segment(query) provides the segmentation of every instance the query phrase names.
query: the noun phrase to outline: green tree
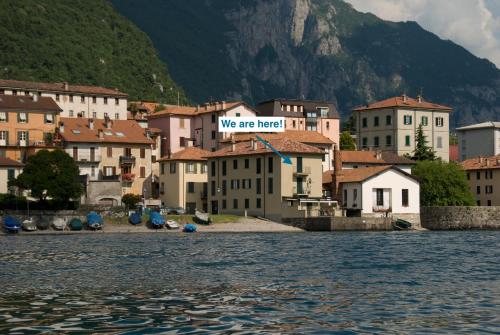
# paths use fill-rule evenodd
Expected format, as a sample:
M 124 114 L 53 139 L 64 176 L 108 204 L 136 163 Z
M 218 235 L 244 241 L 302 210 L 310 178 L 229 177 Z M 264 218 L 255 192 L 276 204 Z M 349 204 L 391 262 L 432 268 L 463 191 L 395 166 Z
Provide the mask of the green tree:
M 136 206 L 142 199 L 140 195 L 133 194 L 129 193 L 126 194 L 122 196 L 122 201 L 128 208 L 132 208 Z
M 49 151 L 45 150 L 41 150 L 34 155 L 29 157 L 26 165 L 22 173 L 15 179 L 8 183 L 10 185 L 31 190 L 32 196 L 37 198 L 41 201 L 51 198 L 58 202 L 67 203 L 72 199 L 78 198 L 82 193 L 82 186 L 79 177 L 79 170 L 73 159 L 62 150 Z
M 344 131 L 341 133 L 340 140 L 340 149 L 343 150 L 355 150 L 356 148 L 355 142 L 351 135 L 350 135 L 349 131 Z
M 424 134 L 422 124 L 420 124 L 418 128 L 415 140 L 416 146 L 411 159 L 418 161 L 429 161 L 436 160 L 436 156 L 434 152 L 431 147 L 427 146 L 427 142 L 426 137 Z
M 440 160 L 433 161 L 419 161 L 411 173 L 420 180 L 420 202 L 422 206 L 470 206 L 475 204 L 474 196 L 471 192 L 467 182 L 465 172 L 460 165 L 454 162 L 447 163 Z

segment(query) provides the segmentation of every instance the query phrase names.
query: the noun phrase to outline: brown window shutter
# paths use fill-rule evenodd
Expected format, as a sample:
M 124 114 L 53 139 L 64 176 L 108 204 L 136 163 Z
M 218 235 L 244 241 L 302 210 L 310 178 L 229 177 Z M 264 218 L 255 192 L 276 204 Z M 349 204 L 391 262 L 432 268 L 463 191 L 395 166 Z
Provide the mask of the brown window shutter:
M 113 175 L 116 175 L 116 168 L 117 167 L 113 166 L 112 171 L 113 171 Z

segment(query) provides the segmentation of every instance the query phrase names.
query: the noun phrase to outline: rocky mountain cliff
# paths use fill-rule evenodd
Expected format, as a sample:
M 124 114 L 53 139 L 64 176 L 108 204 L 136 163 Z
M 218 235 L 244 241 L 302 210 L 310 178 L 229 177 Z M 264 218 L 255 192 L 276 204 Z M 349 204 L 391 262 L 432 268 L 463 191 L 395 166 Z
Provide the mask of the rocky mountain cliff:
M 476 57 L 463 48 L 450 41 L 446 41 L 423 29 L 416 22 L 398 23 L 384 21 L 373 15 L 360 13 L 341 0 L 166 0 L 113 0 L 115 8 L 134 22 L 150 36 L 162 59 L 166 61 L 173 77 L 195 101 L 201 102 L 211 99 L 243 99 L 254 104 L 262 100 L 277 97 L 319 99 L 335 101 L 343 117 L 349 115 L 351 107 L 406 92 L 413 97 L 423 91 L 424 99 L 453 106 L 452 125 L 457 126 L 485 120 L 498 120 L 500 116 L 500 72 L 491 62 Z

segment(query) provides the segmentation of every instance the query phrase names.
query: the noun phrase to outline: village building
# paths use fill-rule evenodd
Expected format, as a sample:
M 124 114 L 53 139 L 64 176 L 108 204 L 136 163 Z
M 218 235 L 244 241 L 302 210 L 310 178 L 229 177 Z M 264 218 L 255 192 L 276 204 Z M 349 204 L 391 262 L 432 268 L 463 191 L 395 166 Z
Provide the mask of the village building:
M 93 204 L 120 205 L 122 195 L 129 193 L 140 195 L 144 197 L 145 201 L 151 198 L 153 194 L 152 185 L 151 151 L 154 143 L 148 136 L 147 132 L 134 121 L 124 120 L 112 120 L 108 118 L 101 120 L 97 120 L 85 118 L 61 118 L 57 135 L 61 140 L 66 152 L 74 159 L 78 166 L 85 185 L 85 192 L 84 203 Z
M 393 165 L 406 172 L 411 174 L 411 171 L 416 162 L 404 157 L 395 154 L 391 152 L 381 151 L 359 151 L 341 150 L 340 155 L 342 163 L 342 169 L 352 169 L 364 167 L 387 165 Z
M 500 153 L 499 155 L 487 157 L 480 157 L 470 158 L 460 163 L 466 172 L 468 181 L 471 191 L 475 195 L 477 206 L 500 206 Z
M 8 187 L 8 182 L 15 179 L 21 173 L 24 166 L 23 164 L 19 162 L 12 159 L 0 156 L 0 194 L 11 193 L 12 189 Z
M 128 95 L 116 89 L 107 88 L 95 86 L 73 85 L 66 82 L 62 83 L 47 83 L 0 79 L 0 94 L 19 96 L 35 96 L 52 98 L 61 109 L 60 116 L 68 118 L 79 117 L 85 118 L 102 119 L 106 117 L 118 120 L 127 120 L 127 103 Z
M 25 162 L 28 156 L 33 154 L 42 149 L 53 149 L 53 136 L 61 110 L 55 102 L 50 97 L 26 96 L 0 95 L 0 157 L 6 157 L 21 162 Z
M 219 117 L 240 117 L 256 116 L 256 111 L 243 102 L 225 102 L 223 101 L 194 107 L 190 106 L 163 105 L 163 109 L 148 116 L 148 126 L 160 129 L 162 138 L 161 151 L 161 156 L 167 156 L 182 150 L 188 147 L 193 146 L 210 151 L 216 151 L 219 147 L 219 141 L 230 137 L 231 134 L 226 132 L 219 132 Z
M 364 150 L 370 149 L 375 150 L 389 151 L 401 156 L 405 154 L 413 154 L 415 147 L 415 139 L 419 125 L 421 125 L 428 145 L 436 152 L 436 156 L 445 161 L 449 161 L 449 114 L 453 110 L 449 107 L 426 101 L 420 96 L 414 99 L 404 95 L 353 108 L 353 113 L 356 118 L 356 132 L 357 148 Z
M 285 117 L 285 130 L 315 131 L 328 138 L 335 143 L 339 143 L 340 129 L 340 119 L 336 107 L 330 102 L 293 99 L 275 99 L 259 103 L 256 108 L 259 112 L 261 116 L 268 116 Z
M 286 218 L 308 217 L 322 215 L 331 208 L 332 202 L 322 198 L 322 191 L 321 180 L 323 151 L 311 146 L 285 138 L 280 139 L 271 139 L 267 142 L 291 160 L 291 164 L 286 164 L 283 159 L 260 142 L 253 140 L 233 144 L 210 154 L 208 158 L 208 206 L 211 214 L 223 214 L 248 215 L 267 218 L 276 221 Z
M 185 209 L 187 213 L 194 214 L 196 208 L 205 212 L 208 210 L 207 201 L 208 190 L 207 179 L 207 156 L 211 152 L 195 147 L 189 147 L 173 154 L 169 157 L 164 157 L 159 160 L 160 172 L 160 197 L 163 205 L 169 207 L 181 207 Z
M 459 147 L 459 154 L 460 160 L 465 160 L 471 158 L 482 156 L 482 157 L 495 156 L 500 154 L 500 122 L 485 122 L 483 123 L 475 124 L 463 127 L 457 128 L 458 141 Z

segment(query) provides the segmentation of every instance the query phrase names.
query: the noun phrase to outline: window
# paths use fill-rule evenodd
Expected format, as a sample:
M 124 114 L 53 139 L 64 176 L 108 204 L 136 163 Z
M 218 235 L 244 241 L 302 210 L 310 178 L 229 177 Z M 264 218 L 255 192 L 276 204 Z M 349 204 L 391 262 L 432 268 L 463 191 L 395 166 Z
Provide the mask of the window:
M 368 139 L 365 137 L 363 137 L 362 140 L 362 148 L 367 148 L 368 146 Z
M 115 113 L 115 118 L 117 121 L 120 117 L 119 113 Z
M 12 95 L 17 96 L 17 90 L 12 90 Z
M 103 116 L 104 114 L 104 118 L 108 118 L 108 113 L 106 112 L 104 112 Z
M 268 178 L 268 193 L 271 194 L 273 193 L 273 178 L 269 177 L 271 178 Z
M 176 172 L 176 163 L 174 162 L 170 162 L 170 164 L 169 168 L 170 174 L 175 174 Z
M 56 101 L 60 101 L 60 94 L 57 94 L 55 95 Z
M 439 127 L 443 127 L 444 125 L 444 121 L 443 117 L 436 117 L 436 126 Z
M 233 199 L 233 209 L 237 209 L 238 207 L 238 199 Z
M 132 155 L 132 149 L 130 148 L 124 148 L 124 156 L 129 157 L 133 156 Z
M 69 110 L 69 117 L 74 117 L 74 111 L 73 110 Z
M 256 201 L 256 208 L 261 208 L 261 198 L 257 198 Z
M 113 151 L 112 147 L 108 146 L 110 147 L 107 147 L 107 156 L 108 158 L 112 157 L 112 151 Z
M 379 126 L 379 118 L 380 117 L 376 116 L 374 118 L 374 126 L 377 127 Z
M 261 158 L 257 158 L 256 161 L 256 174 L 260 174 L 261 172 Z
M 106 97 L 103 98 L 104 104 L 106 104 L 107 106 L 108 102 L 108 98 Z
M 408 207 L 409 205 L 409 190 L 407 189 L 402 189 L 402 206 L 404 207 Z
M 163 175 L 165 174 L 165 163 L 160 163 L 160 174 Z
M 476 192 L 477 194 L 481 194 L 481 187 L 479 186 L 476 187 Z
M 207 173 L 207 169 L 208 169 L 207 163 L 201 163 L 201 173 Z
M 297 164 L 296 169 L 297 172 L 303 172 L 303 158 L 301 157 L 297 157 L 296 160 Z
M 7 176 L 8 181 L 15 179 L 15 171 L 14 169 L 10 169 L 9 167 L 8 172 L 8 176 Z
M 216 115 L 217 114 L 213 113 L 211 115 L 211 123 L 214 124 L 216 123 Z
M 140 178 L 145 178 L 146 176 L 146 168 L 143 166 L 141 166 L 140 169 Z
M 115 98 L 115 105 L 119 105 L 119 98 Z
M 54 122 L 54 115 L 52 114 L 45 114 L 44 121 L 47 124 L 53 124 Z
M 85 103 L 85 96 L 82 95 L 81 98 L 81 103 Z
M 244 168 L 247 169 L 249 168 L 249 159 L 245 159 L 244 162 Z
M 326 129 L 329 130 L 330 128 L 330 124 L 328 120 L 326 123 Z
M 185 122 L 184 118 L 180 118 L 179 121 L 179 127 L 183 129 L 184 127 L 185 129 Z
M 260 178 L 256 178 L 256 194 L 261 194 L 261 180 Z
M 196 163 L 191 162 L 187 162 L 189 163 L 186 163 L 186 173 L 196 173 Z
M 491 206 L 492 205 L 491 200 L 487 200 L 487 206 Z
M 273 157 L 268 157 L 268 173 L 273 173 Z
M 7 122 L 7 112 L 0 112 L 0 122 Z
M 226 176 L 227 174 L 227 161 L 224 160 L 222 163 L 222 176 Z
M 144 159 L 145 157 L 145 148 L 140 148 L 140 158 Z
M 492 194 L 493 192 L 493 185 L 486 185 L 485 188 L 485 193 L 488 194 Z
M 470 173 L 467 173 L 467 180 L 470 180 Z
M 216 185 L 214 180 L 212 180 L 211 183 L 211 196 L 215 196 L 216 190 Z
M 404 124 L 407 125 L 411 125 L 412 123 L 412 116 L 410 115 L 404 115 Z
M 211 175 L 213 178 L 216 174 L 216 165 L 215 161 L 212 161 L 211 164 Z
M 85 111 L 83 111 L 80 113 L 80 117 L 83 117 L 84 119 L 85 115 Z
M 235 117 L 240 117 L 242 115 L 239 113 L 234 114 L 237 116 Z
M 97 112 L 92 112 L 92 116 L 95 120 L 97 117 Z
M 390 115 L 386 115 L 386 125 L 392 125 L 392 116 Z
M 384 206 L 384 198 L 383 189 L 376 189 L 376 205 L 379 206 Z
M 187 182 L 187 192 L 190 193 L 195 193 L 194 188 L 194 182 Z
M 90 147 L 90 161 L 92 162 L 96 161 L 95 158 L 95 147 Z
M 76 162 L 78 159 L 78 147 L 74 146 L 73 149 L 73 158 Z
M 222 209 L 226 209 L 227 207 L 227 203 L 226 199 L 223 199 L 222 202 Z
M 422 116 L 421 119 L 421 125 L 423 126 L 427 126 L 428 124 L 428 117 L 426 116 Z
M 245 189 L 247 188 L 247 180 L 246 179 L 242 179 L 242 188 Z
M 245 209 L 249 209 L 250 205 L 250 202 L 248 198 L 247 197 L 244 201 L 245 205 Z
M 442 148 L 443 146 L 442 142 L 442 138 L 443 137 L 439 136 L 437 138 L 437 148 Z
M 380 137 L 376 136 L 374 138 L 374 147 L 377 147 L 378 149 L 379 145 L 379 138 Z
M 236 160 L 233 160 L 233 169 L 236 170 L 238 169 L 238 160 L 234 159 Z
M 211 139 L 216 139 L 216 131 L 211 131 Z
M 476 174 L 476 179 L 479 180 L 481 179 L 480 171 L 477 171 Z
M 97 103 L 97 98 L 98 97 L 94 96 L 92 98 L 92 103 L 95 104 Z
M 365 128 L 367 127 L 367 122 L 368 124 L 367 118 L 362 118 L 362 127 Z
M 392 137 L 391 135 L 387 135 L 386 138 L 386 146 L 392 146 Z
M 73 95 L 70 94 L 69 97 L 69 102 L 71 102 L 72 103 L 74 99 L 72 98 L 74 98 Z
M 481 201 L 479 200 L 477 200 L 477 206 L 481 206 Z
M 405 138 L 405 146 L 411 146 L 411 142 L 410 135 L 406 135 Z
M 0 131 L 0 145 L 8 145 L 8 131 Z
M 26 112 L 22 112 L 18 113 L 18 122 L 21 123 L 27 123 L 28 119 L 27 114 Z
M 223 180 L 222 183 L 222 195 L 225 196 L 226 196 L 227 192 L 227 180 Z
M 349 190 L 345 189 L 343 191 L 343 205 L 346 206 L 347 206 L 348 198 L 348 191 Z
M 161 182 L 160 187 L 160 194 L 164 194 L 165 188 L 165 183 L 163 182 Z
M 292 123 L 292 127 L 295 128 L 296 128 L 296 120 L 293 120 Z
M 248 188 L 251 189 L 252 187 L 252 179 L 250 178 L 246 179 L 248 180 Z

